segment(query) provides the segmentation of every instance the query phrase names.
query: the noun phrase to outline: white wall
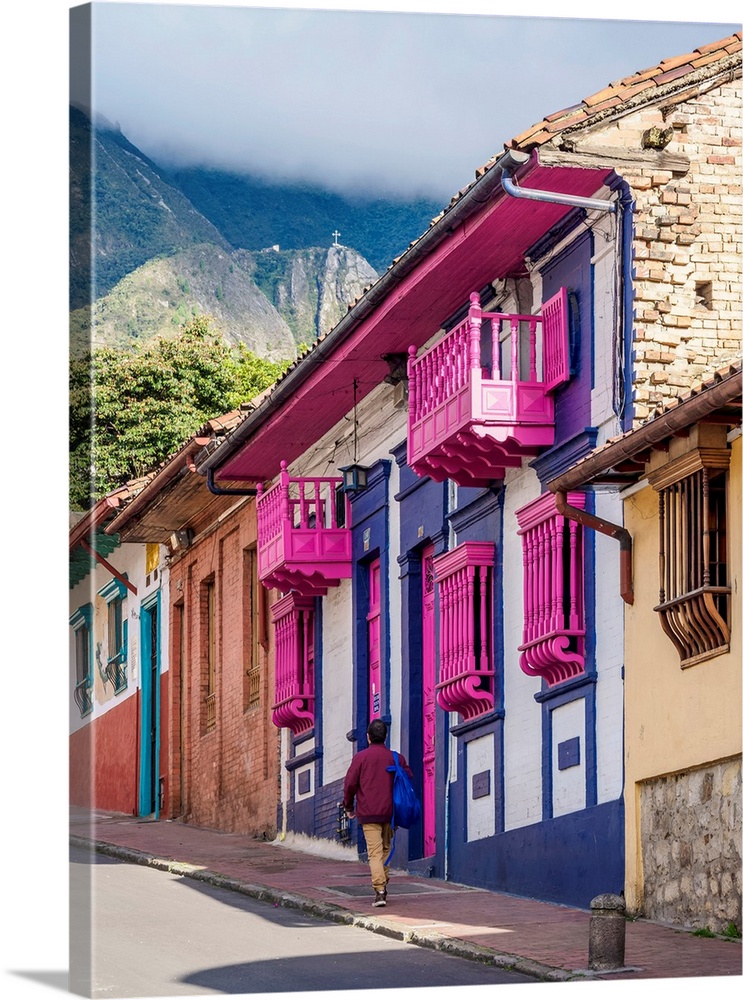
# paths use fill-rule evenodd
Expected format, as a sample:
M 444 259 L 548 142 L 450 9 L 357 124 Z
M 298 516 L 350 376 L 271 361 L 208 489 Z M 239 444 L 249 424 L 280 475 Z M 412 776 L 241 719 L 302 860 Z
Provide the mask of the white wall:
M 539 481 L 532 469 L 506 470 L 503 516 L 503 555 L 504 577 L 503 585 L 504 679 L 504 702 L 505 706 L 504 735 L 504 820 L 506 830 L 542 821 L 542 738 L 541 707 L 533 698 L 541 689 L 541 678 L 528 676 L 520 667 L 518 647 L 523 638 L 523 561 L 521 537 L 517 534 L 518 526 L 515 511 L 539 495 L 541 491 Z
M 551 748 L 552 766 L 552 794 L 553 816 L 559 816 L 585 808 L 586 802 L 586 753 L 585 698 L 577 698 L 551 711 L 552 727 L 552 744 Z M 559 770 L 558 744 L 577 737 L 579 741 L 580 753 L 579 763 L 563 770 Z
M 472 841 L 495 835 L 495 788 L 497 777 L 495 770 L 494 734 L 487 735 L 466 743 L 467 803 L 466 811 L 467 819 L 467 840 Z M 472 776 L 485 771 L 490 771 L 490 794 L 476 799 L 472 796 Z

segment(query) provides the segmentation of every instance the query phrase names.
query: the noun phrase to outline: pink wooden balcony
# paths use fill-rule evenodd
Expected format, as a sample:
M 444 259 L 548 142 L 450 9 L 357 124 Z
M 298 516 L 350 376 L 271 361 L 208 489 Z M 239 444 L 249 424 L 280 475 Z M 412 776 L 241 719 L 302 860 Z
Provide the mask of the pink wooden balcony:
M 472 293 L 467 318 L 418 358 L 414 347 L 409 348 L 408 462 L 415 471 L 439 481 L 449 478 L 464 486 L 481 486 L 503 477 L 506 468 L 519 465 L 523 456 L 533 455 L 554 442 L 554 390 L 569 379 L 569 356 L 567 293 L 565 287 L 544 304 L 539 316 L 482 312 L 478 293 Z
M 458 712 L 465 721 L 494 709 L 493 681 L 492 628 L 492 568 L 494 556 L 494 542 L 465 542 L 434 560 L 435 581 L 439 589 L 440 619 L 440 681 L 436 686 L 438 704 L 447 712 Z
M 314 726 L 314 598 L 291 593 L 284 597 L 273 605 L 271 610 L 275 631 L 275 702 L 272 707 L 272 721 L 277 728 L 289 728 L 296 737 Z
M 342 482 L 341 477 L 319 478 L 288 476 L 286 462 L 282 462 L 278 482 L 265 492 L 259 486 L 257 499 L 258 551 L 258 575 L 265 587 L 285 592 L 294 591 L 308 596 L 323 595 L 342 580 L 351 576 L 350 504 L 344 494 L 336 503 L 336 489 Z
M 551 686 L 585 673 L 585 655 L 584 573 L 582 528 L 576 521 L 567 519 L 556 511 L 554 494 L 546 493 L 517 511 L 518 533 L 522 538 L 524 615 L 523 642 L 519 647 L 521 669 L 527 674 L 541 677 Z M 581 509 L 585 508 L 585 493 L 568 493 L 568 503 Z

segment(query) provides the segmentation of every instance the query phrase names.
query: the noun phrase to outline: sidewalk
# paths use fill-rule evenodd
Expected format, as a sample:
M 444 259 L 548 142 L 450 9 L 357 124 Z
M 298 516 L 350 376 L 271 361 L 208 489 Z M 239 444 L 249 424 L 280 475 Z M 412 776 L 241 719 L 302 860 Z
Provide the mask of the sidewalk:
M 251 840 L 245 836 L 202 829 L 176 821 L 152 820 L 102 812 L 93 813 L 72 807 L 70 811 L 70 843 L 81 847 L 93 842 L 97 850 L 129 862 L 150 865 L 235 890 L 283 906 L 293 907 L 335 922 L 350 923 L 381 934 L 509 968 L 543 980 L 564 981 L 581 979 L 608 980 L 741 976 L 741 942 L 695 936 L 687 931 L 644 920 L 626 922 L 625 969 L 599 974 L 588 971 L 589 912 L 432 879 L 410 876 L 392 869 L 387 908 L 373 909 L 368 867 L 364 862 L 330 859 L 279 844 Z

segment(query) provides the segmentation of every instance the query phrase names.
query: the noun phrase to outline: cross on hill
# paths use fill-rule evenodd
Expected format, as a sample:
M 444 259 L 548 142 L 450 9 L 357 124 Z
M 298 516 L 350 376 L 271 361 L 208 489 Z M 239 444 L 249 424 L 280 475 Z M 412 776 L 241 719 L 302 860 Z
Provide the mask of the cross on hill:
M 336 229 L 333 233 L 334 241 L 334 245 L 337 246 L 339 245 L 338 241 L 338 237 L 342 234 Z

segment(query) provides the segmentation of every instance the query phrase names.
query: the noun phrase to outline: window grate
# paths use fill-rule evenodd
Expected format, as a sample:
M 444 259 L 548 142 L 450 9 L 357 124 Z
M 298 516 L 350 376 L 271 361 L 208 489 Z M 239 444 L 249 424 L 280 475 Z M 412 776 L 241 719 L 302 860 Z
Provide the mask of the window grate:
M 727 584 L 726 475 L 724 471 L 702 467 L 691 474 L 659 490 L 659 513 L 660 535 L 659 555 L 660 583 L 659 602 L 654 610 L 659 613 L 662 626 L 679 653 L 682 668 L 729 650 L 730 637 L 729 618 L 730 589 Z

